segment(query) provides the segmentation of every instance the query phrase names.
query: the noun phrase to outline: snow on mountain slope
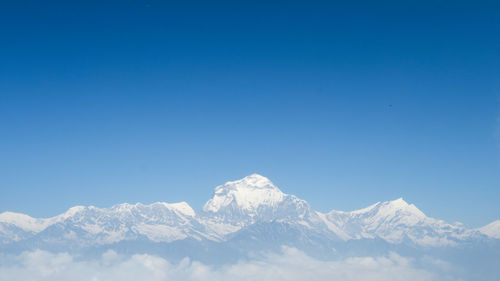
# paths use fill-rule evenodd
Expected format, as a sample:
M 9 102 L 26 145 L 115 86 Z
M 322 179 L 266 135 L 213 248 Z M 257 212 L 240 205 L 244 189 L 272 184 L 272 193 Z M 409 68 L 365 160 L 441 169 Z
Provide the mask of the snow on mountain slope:
M 337 211 L 331 211 L 323 216 L 328 222 L 331 230 L 342 233 L 341 237 L 347 240 L 351 239 L 372 238 L 381 238 L 391 243 L 401 243 L 407 240 L 423 246 L 433 246 L 454 245 L 459 240 L 467 239 L 475 233 L 467 230 L 462 225 L 453 225 L 428 217 L 413 204 L 409 204 L 401 198 L 396 200 L 384 202 L 379 202 L 366 208 L 349 212 Z
M 169 242 L 183 239 L 190 237 L 201 239 L 204 235 L 196 232 L 195 228 L 196 222 L 194 219 L 195 213 L 193 209 L 185 202 L 170 204 L 162 202 L 147 205 L 139 203 L 134 205 L 125 203 L 117 205 L 107 209 L 106 208 L 86 207 L 65 220 L 61 224 L 82 230 L 83 241 L 95 239 L 101 244 L 111 243 L 120 241 L 137 239 L 143 236 L 154 242 Z
M 83 245 L 89 245 L 93 243 L 102 244 L 112 243 L 124 240 L 138 239 L 143 237 L 156 242 L 169 242 L 190 237 L 197 239 L 207 238 L 208 236 L 196 230 L 195 211 L 185 202 L 170 204 L 162 202 L 158 202 L 148 205 L 138 203 L 134 205 L 126 203 L 117 205 L 110 208 L 99 208 L 92 206 L 87 207 L 79 206 L 71 208 L 66 212 L 58 216 L 45 219 L 36 219 L 21 214 L 5 213 L 0 216 L 0 222 L 8 223 L 38 235 L 42 240 L 60 243 L 67 241 L 77 241 Z M 0 233 L 9 236 L 5 226 L 0 225 Z M 10 236 L 14 235 L 13 231 L 10 231 Z
M 60 215 L 51 218 L 39 219 L 22 214 L 7 212 L 0 214 L 0 244 L 7 244 L 30 239 L 29 244 L 76 245 L 81 247 L 116 243 L 122 241 L 148 241 L 168 243 L 189 238 L 193 241 L 209 241 L 221 243 L 236 239 L 243 242 L 249 239 L 256 241 L 276 241 L 271 238 L 287 237 L 288 244 L 294 239 L 317 245 L 323 245 L 324 241 L 332 242 L 365 239 L 381 239 L 393 244 L 407 244 L 425 246 L 452 246 L 471 239 L 482 239 L 487 236 L 499 238 L 499 221 L 477 230 L 470 230 L 459 224 L 450 224 L 428 217 L 413 204 L 409 204 L 401 198 L 393 201 L 380 202 L 359 210 L 348 212 L 334 210 L 325 214 L 313 210 L 307 202 L 293 195 L 285 194 L 268 179 L 260 175 L 253 174 L 242 179 L 228 182 L 215 188 L 214 195 L 204 206 L 202 211 L 198 214 L 185 202 L 171 204 L 159 202 L 148 205 L 140 204 L 120 204 L 107 208 L 77 206 Z M 285 230 L 295 233 L 285 234 Z
M 223 185 L 216 187 L 213 197 L 204 205 L 201 220 L 215 235 L 223 236 L 237 231 L 246 226 L 253 224 L 257 222 L 282 221 L 304 225 L 311 228 L 320 224 L 326 229 L 326 225 L 312 209 L 307 202 L 292 195 L 285 194 L 280 190 L 267 178 L 257 174 L 253 174 L 240 180 L 227 182 Z
M 500 239 L 500 220 L 497 220 L 487 225 L 480 228 L 478 228 L 478 231 L 488 236 L 493 238 Z
M 257 174 L 253 174 L 242 179 L 235 181 L 231 181 L 215 188 L 214 196 L 207 202 L 203 208 L 204 212 L 209 212 L 216 213 L 220 211 L 223 211 L 228 208 L 249 214 L 256 213 L 261 206 L 274 206 L 283 200 L 285 196 L 269 179 Z
M 45 219 L 37 219 L 27 215 L 19 213 L 9 212 L 5 212 L 0 214 L 0 223 L 11 224 L 25 231 L 34 232 L 38 232 L 44 229 L 48 226 L 49 222 Z
M 42 231 L 51 225 L 62 221 L 73 216 L 77 213 L 86 208 L 82 206 L 74 206 L 69 209 L 64 213 L 53 217 L 47 218 L 34 218 L 30 216 L 24 214 L 11 212 L 5 212 L 0 214 L 0 223 L 6 224 L 10 224 L 27 232 L 37 233 Z
M 43 231 L 52 225 L 62 221 L 70 217 L 80 210 L 85 207 L 77 206 L 71 208 L 66 212 L 57 216 L 49 218 L 34 218 L 24 214 L 11 212 L 5 212 L 0 214 L 0 240 L 5 244 L 26 239 L 38 233 Z

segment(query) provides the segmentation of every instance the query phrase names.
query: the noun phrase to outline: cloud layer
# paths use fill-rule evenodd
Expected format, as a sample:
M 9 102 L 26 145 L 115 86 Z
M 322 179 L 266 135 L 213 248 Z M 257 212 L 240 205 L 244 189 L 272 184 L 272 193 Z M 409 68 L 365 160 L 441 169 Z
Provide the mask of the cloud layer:
M 113 251 L 107 251 L 100 258 L 91 260 L 78 260 L 66 253 L 60 253 L 56 254 L 40 250 L 29 252 L 25 252 L 18 256 L 3 257 L 0 267 L 0 275 L 2 280 L 16 281 L 43 281 L 47 280 L 54 281 L 124 281 L 133 280 L 166 281 L 175 280 L 198 281 L 256 281 L 274 281 L 278 280 L 297 281 L 311 280 L 320 281 L 334 280 L 345 281 L 357 280 L 370 281 L 381 281 L 402 280 L 411 281 L 456 280 L 446 274 L 449 270 L 448 265 L 441 261 L 430 259 L 423 261 L 429 265 L 424 269 L 413 259 L 400 256 L 392 252 L 388 256 L 371 257 L 361 257 L 349 258 L 337 261 L 323 261 L 312 258 L 297 249 L 284 247 L 279 254 L 267 254 L 263 258 L 217 267 L 210 266 L 185 258 L 180 262 L 174 264 L 160 257 L 146 254 L 140 254 L 129 256 L 120 255 Z

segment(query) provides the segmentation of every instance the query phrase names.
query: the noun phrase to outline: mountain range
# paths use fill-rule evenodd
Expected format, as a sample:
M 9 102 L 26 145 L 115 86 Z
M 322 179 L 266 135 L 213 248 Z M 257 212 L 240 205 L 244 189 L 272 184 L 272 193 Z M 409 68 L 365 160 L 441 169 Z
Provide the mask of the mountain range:
M 469 229 L 459 223 L 451 224 L 438 219 L 428 217 L 414 205 L 406 202 L 401 198 L 391 201 L 379 202 L 362 209 L 348 212 L 333 210 L 327 213 L 315 211 L 307 202 L 293 195 L 284 193 L 264 176 L 253 174 L 242 179 L 228 182 L 216 187 L 212 198 L 208 200 L 201 211 L 197 213 L 185 202 L 175 203 L 158 202 L 149 205 L 124 203 L 107 208 L 78 206 L 70 208 L 67 212 L 51 218 L 35 218 L 21 213 L 5 212 L 0 214 L 0 251 L 19 251 L 40 248 L 46 249 L 83 250 L 115 247 L 126 245 L 146 251 L 170 251 L 174 248 L 181 252 L 179 256 L 199 251 L 246 252 L 259 249 L 270 249 L 279 245 L 288 245 L 316 253 L 335 254 L 343 249 L 351 251 L 381 248 L 418 249 L 462 248 L 476 243 L 498 245 L 500 237 L 500 220 L 478 229 Z

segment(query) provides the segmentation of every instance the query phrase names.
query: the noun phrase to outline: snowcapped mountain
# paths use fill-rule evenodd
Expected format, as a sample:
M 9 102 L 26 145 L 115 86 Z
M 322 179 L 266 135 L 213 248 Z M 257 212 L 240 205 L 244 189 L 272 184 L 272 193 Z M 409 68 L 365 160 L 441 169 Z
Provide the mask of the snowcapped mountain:
M 219 235 L 223 235 L 231 233 L 258 222 L 282 221 L 309 226 L 321 223 L 321 219 L 311 208 L 307 202 L 292 195 L 285 194 L 279 189 L 268 179 L 260 175 L 253 174 L 240 180 L 229 182 L 223 185 L 216 187 L 213 197 L 204 206 L 200 217 L 207 227 Z
M 480 232 L 490 237 L 500 239 L 500 220 L 497 220 L 489 224 L 478 229 Z
M 262 206 L 274 206 L 283 201 L 285 194 L 280 190 L 270 181 L 266 178 L 256 173 L 239 180 L 228 182 L 215 188 L 214 196 L 207 202 L 203 208 L 205 212 L 211 212 L 216 213 L 226 209 L 232 209 L 229 211 L 236 211 L 248 214 L 258 214 L 258 208 Z
M 38 237 L 42 241 L 62 243 L 71 241 L 77 242 L 81 245 L 106 244 L 127 240 L 145 238 L 155 242 L 169 242 L 190 237 L 201 239 L 207 238 L 206 235 L 197 233 L 194 217 L 196 212 L 185 202 L 171 204 L 160 202 L 149 205 L 138 203 L 134 205 L 125 203 L 106 208 L 76 206 L 69 209 L 66 213 L 48 219 L 35 219 L 25 215 L 12 213 L 1 213 L 0 218 L 0 233 L 7 234 L 3 229 L 13 228 L 24 231 L 24 236 L 28 233 Z M 12 241 L 21 240 L 18 234 Z
M 30 232 L 38 232 L 44 229 L 50 224 L 49 219 L 36 219 L 24 214 L 9 212 L 5 212 L 0 214 L 0 222 L 5 224 L 9 224 L 22 230 Z
M 52 246 L 91 247 L 114 244 L 129 241 L 143 241 L 153 243 L 172 243 L 176 241 L 193 241 L 202 245 L 232 245 L 257 247 L 282 243 L 306 246 L 311 245 L 317 248 L 331 247 L 332 243 L 340 243 L 350 241 L 372 241 L 379 240 L 396 245 L 403 244 L 412 246 L 441 247 L 454 246 L 466 241 L 499 238 L 499 220 L 478 230 L 466 229 L 463 225 L 446 223 L 440 220 L 429 218 L 413 204 L 408 204 L 402 198 L 392 201 L 380 202 L 366 208 L 350 212 L 336 211 L 325 213 L 314 211 L 307 202 L 293 195 L 285 194 L 268 179 L 260 175 L 253 174 L 242 179 L 228 182 L 215 188 L 214 195 L 206 203 L 198 214 L 185 202 L 171 204 L 160 202 L 148 205 L 140 204 L 121 204 L 106 208 L 76 206 L 60 215 L 51 218 L 41 219 L 10 212 L 0 213 L 0 247 L 5 246 L 22 245 L 26 247 Z
M 391 243 L 401 243 L 410 241 L 416 244 L 424 246 L 434 246 L 455 245 L 461 241 L 478 235 L 477 231 L 469 230 L 465 229 L 461 224 L 452 225 L 439 220 L 428 217 L 413 204 L 409 204 L 401 198 L 396 200 L 385 202 L 379 202 L 366 208 L 350 212 L 336 211 L 332 211 L 326 214 L 322 215 L 331 230 L 339 234 L 344 240 L 368 238 L 372 239 L 377 237 Z

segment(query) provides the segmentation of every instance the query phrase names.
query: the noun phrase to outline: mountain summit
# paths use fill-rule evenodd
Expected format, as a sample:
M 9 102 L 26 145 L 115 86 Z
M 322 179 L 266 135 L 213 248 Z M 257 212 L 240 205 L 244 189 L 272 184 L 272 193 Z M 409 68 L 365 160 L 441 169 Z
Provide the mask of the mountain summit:
M 226 182 L 224 185 L 217 186 L 215 189 L 214 196 L 207 202 L 203 208 L 204 212 L 211 212 L 215 213 L 230 206 L 237 208 L 242 211 L 256 211 L 260 206 L 267 205 L 274 205 L 283 200 L 285 194 L 280 190 L 266 177 L 257 174 L 253 174 L 239 180 Z
M 251 248 L 259 246 L 265 247 L 282 243 L 304 247 L 312 246 L 321 249 L 330 247 L 331 243 L 342 243 L 346 241 L 375 242 L 380 240 L 391 244 L 401 244 L 437 247 L 459 245 L 467 241 L 478 241 L 498 238 L 498 222 L 477 230 L 469 229 L 459 224 L 449 224 L 443 221 L 428 217 L 414 205 L 408 203 L 401 198 L 391 201 L 379 202 L 363 209 L 348 212 L 334 211 L 323 213 L 313 210 L 307 202 L 293 195 L 284 193 L 267 178 L 256 173 L 243 178 L 216 187 L 212 198 L 206 202 L 201 212 L 197 213 L 185 202 L 171 204 L 159 202 L 148 205 L 140 204 L 120 204 L 107 208 L 77 206 L 58 216 L 45 219 L 32 218 L 26 215 L 8 212 L 0 214 L 0 251 L 3 246 L 26 248 L 36 245 L 51 247 L 65 247 L 69 245 L 82 248 L 126 242 L 137 242 L 172 243 L 176 241 L 184 241 L 188 243 L 203 243 L 210 241 L 224 247 L 233 243 L 241 243 Z
M 257 174 L 253 174 L 242 179 L 228 182 L 222 185 L 216 187 L 213 197 L 204 205 L 202 215 L 208 228 L 214 230 L 218 235 L 225 234 L 227 229 L 236 230 L 258 222 L 283 221 L 294 222 L 310 216 L 316 216 L 306 201 L 299 199 L 293 195 L 285 194 L 278 188 L 266 177 Z
M 491 237 L 493 237 L 499 239 L 500 239 L 500 220 L 497 220 L 489 224 L 478 229 L 480 232 Z

